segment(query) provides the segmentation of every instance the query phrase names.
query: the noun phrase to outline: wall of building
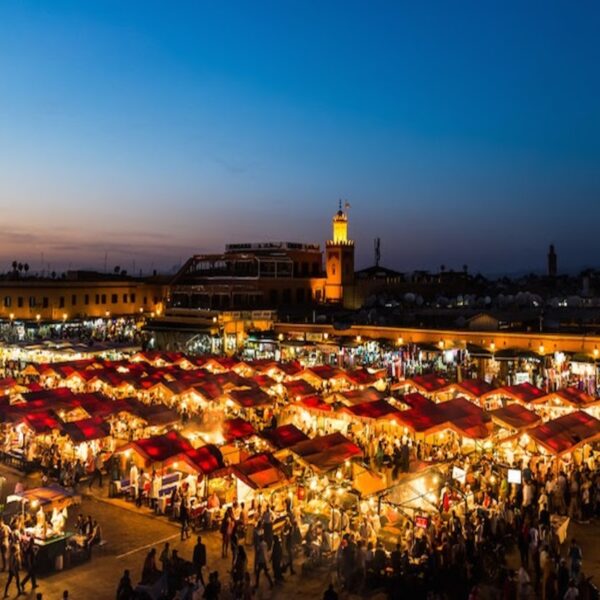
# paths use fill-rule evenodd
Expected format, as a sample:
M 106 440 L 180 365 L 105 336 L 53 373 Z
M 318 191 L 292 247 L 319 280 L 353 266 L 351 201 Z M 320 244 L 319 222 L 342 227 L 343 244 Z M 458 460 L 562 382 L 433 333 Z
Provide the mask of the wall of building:
M 144 282 L 123 280 L 115 281 L 85 281 L 24 279 L 19 281 L 0 281 L 0 318 L 31 319 L 54 320 L 91 317 L 120 316 L 131 315 L 141 312 L 161 312 L 163 308 L 163 301 L 167 294 L 166 286 Z
M 580 335 L 548 333 L 490 331 L 484 332 L 457 330 L 436 330 L 367 326 L 358 325 L 341 331 L 328 324 L 301 324 L 275 323 L 275 332 L 288 336 L 303 335 L 307 333 L 322 334 L 326 333 L 330 336 L 359 336 L 363 339 L 375 339 L 384 338 L 399 343 L 432 343 L 444 348 L 465 347 L 468 342 L 495 351 L 511 348 L 530 350 L 543 354 L 559 352 L 586 353 L 592 355 L 600 355 L 600 335 Z

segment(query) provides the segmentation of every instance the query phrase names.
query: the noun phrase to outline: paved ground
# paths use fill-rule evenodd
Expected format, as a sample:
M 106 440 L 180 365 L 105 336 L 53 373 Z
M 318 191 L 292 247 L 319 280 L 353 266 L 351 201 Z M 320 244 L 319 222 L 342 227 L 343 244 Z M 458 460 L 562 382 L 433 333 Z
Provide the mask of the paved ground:
M 40 578 L 40 586 L 37 591 L 42 592 L 44 600 L 60 600 L 64 589 L 69 590 L 69 597 L 75 600 L 108 600 L 114 598 L 117 583 L 124 569 L 130 569 L 134 583 L 139 581 L 143 561 L 149 547 L 156 547 L 159 553 L 165 541 L 169 541 L 172 547 L 177 549 L 183 558 L 191 558 L 195 537 L 181 543 L 178 525 L 162 517 L 156 517 L 147 509 L 137 509 L 130 503 L 121 500 L 107 499 L 103 493 L 100 497 L 87 495 L 83 487 L 84 497 L 80 510 L 72 508 L 70 520 L 79 512 L 97 519 L 101 524 L 106 544 L 100 548 L 96 548 L 91 561 L 64 571 Z M 323 570 L 307 576 L 287 576 L 283 585 L 270 591 L 266 581 L 261 583 L 261 588 L 257 595 L 257 600 L 309 598 L 320 599 L 333 575 L 330 571 Z M 572 523 L 568 534 L 577 538 L 583 550 L 585 574 L 594 576 L 594 581 L 600 584 L 600 548 L 597 541 L 600 530 L 600 521 L 587 524 Z M 219 571 L 222 580 L 227 581 L 230 561 L 220 559 L 220 535 L 215 532 L 201 534 L 207 546 L 209 569 Z M 7 479 L 8 490 L 12 490 L 17 478 L 15 474 L 0 467 L 0 471 Z M 5 586 L 6 574 L 0 573 L 0 591 Z M 518 558 L 511 557 L 510 566 L 518 568 Z M 21 598 L 35 598 L 28 585 L 27 594 Z M 359 598 L 353 594 L 340 594 L 340 598 Z M 38 484 L 34 478 L 27 481 L 29 488 Z M 253 561 L 252 550 L 248 548 L 250 565 Z M 17 598 L 13 588 L 12 598 Z M 224 593 L 222 598 L 227 599 L 228 595 Z
M 69 517 L 70 521 L 79 512 L 97 519 L 101 525 L 106 543 L 103 547 L 94 549 L 94 555 L 91 561 L 64 571 L 40 578 L 38 592 L 42 592 L 44 600 L 62 599 L 63 590 L 69 590 L 69 597 L 75 600 L 92 599 L 102 600 L 114 598 L 117 584 L 124 569 L 130 569 L 134 583 L 139 581 L 143 561 L 149 548 L 155 546 L 159 554 L 165 541 L 169 541 L 172 547 L 178 549 L 180 556 L 190 559 L 195 541 L 195 536 L 184 542 L 180 541 L 179 527 L 165 518 L 154 516 L 149 509 L 137 509 L 130 503 L 120 500 L 110 500 L 86 495 L 87 488 L 83 486 L 84 497 L 80 509 L 72 508 Z M 330 580 L 327 570 L 310 577 L 288 576 L 283 585 L 271 591 L 266 581 L 261 581 L 261 588 L 256 596 L 258 600 L 293 598 L 321 598 Z M 230 560 L 220 559 L 220 536 L 216 531 L 201 534 L 207 547 L 208 569 L 219 571 L 221 579 L 227 582 Z M 0 468 L 7 481 L 8 489 L 12 491 L 17 478 L 15 474 Z M 0 585 L 2 592 L 6 581 L 6 574 L 0 572 Z M 28 583 L 26 595 L 20 598 L 35 598 L 35 594 L 30 593 Z M 27 481 L 28 487 L 34 487 L 37 483 L 34 478 Z M 253 552 L 248 548 L 250 565 L 253 560 Z M 13 587 L 12 599 L 17 597 Z M 224 593 L 222 598 L 227 599 L 228 595 Z

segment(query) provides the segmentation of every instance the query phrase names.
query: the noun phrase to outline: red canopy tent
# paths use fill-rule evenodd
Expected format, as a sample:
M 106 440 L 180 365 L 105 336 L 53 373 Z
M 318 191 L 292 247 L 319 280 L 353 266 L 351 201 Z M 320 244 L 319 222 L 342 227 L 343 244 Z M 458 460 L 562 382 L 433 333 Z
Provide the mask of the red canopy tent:
M 379 400 L 383 400 L 386 396 L 385 392 L 381 392 L 372 387 L 368 387 L 363 389 L 357 389 L 346 391 L 336 393 L 336 397 L 345 405 L 353 405 L 366 402 L 374 402 Z
M 342 407 L 339 412 L 344 412 L 361 419 L 379 420 L 383 419 L 388 420 L 394 420 L 398 422 L 397 416 L 400 411 L 396 408 L 384 400 L 378 400 L 371 402 L 365 402 L 351 406 Z
M 259 435 L 272 444 L 276 449 L 285 449 L 298 443 L 309 439 L 307 435 L 305 434 L 293 424 L 288 424 L 272 429 L 265 429 Z
M 322 399 L 319 395 L 315 395 L 302 398 L 298 403 L 300 405 L 304 408 L 310 411 L 325 412 L 329 413 L 333 411 L 333 407 Z
M 227 393 L 227 397 L 240 406 L 247 409 L 260 407 L 268 405 L 272 405 L 274 401 L 272 397 L 261 389 L 256 388 L 254 389 L 232 390 Z
M 288 449 L 295 454 L 315 469 L 322 472 L 327 472 L 337 468 L 347 460 L 362 456 L 362 452 L 360 448 L 337 431 L 336 433 L 317 437 L 297 443 Z
M 142 439 L 131 442 L 119 448 L 116 452 L 121 453 L 132 450 L 139 454 L 145 461 L 147 465 L 158 462 L 162 463 L 180 454 L 185 454 L 194 450 L 189 441 L 173 430 L 165 434 Z
M 525 429 L 538 425 L 541 421 L 541 417 L 534 412 L 527 409 L 521 404 L 513 403 L 495 410 L 489 413 L 493 421 L 503 427 L 519 431 Z
M 560 456 L 576 449 L 584 444 L 600 439 L 600 421 L 583 411 L 575 411 L 545 423 L 527 432 L 531 439 L 556 456 Z
M 434 373 L 429 373 L 431 374 L 418 375 L 399 382 L 393 385 L 391 389 L 403 389 L 407 387 L 412 387 L 421 392 L 431 394 L 447 386 L 449 382 L 444 378 Z
M 294 381 L 285 382 L 282 384 L 286 391 L 289 398 L 294 399 L 298 399 L 302 397 L 313 395 L 317 393 L 317 389 L 303 379 L 292 380 Z
M 110 427 L 108 423 L 101 418 L 96 417 L 86 419 L 62 424 L 62 429 L 69 437 L 76 444 L 104 438 L 110 436 Z
M 240 479 L 247 485 L 253 489 L 264 489 L 282 485 L 287 483 L 287 478 L 282 465 L 271 453 L 261 453 L 231 467 L 231 472 Z
M 572 407 L 579 408 L 586 408 L 598 404 L 600 399 L 574 387 L 568 387 L 550 393 L 534 401 L 537 404 L 546 404 L 552 402 L 559 404 L 566 404 Z
M 495 389 L 492 385 L 481 379 L 466 379 L 460 382 L 451 383 L 444 387 L 438 390 L 438 393 L 449 392 L 456 392 L 473 400 L 479 400 L 483 396 L 495 390 Z
M 486 393 L 481 397 L 482 400 L 486 400 L 491 397 L 496 396 L 506 397 L 523 404 L 529 403 L 539 399 L 547 395 L 544 391 L 528 382 L 523 382 L 523 383 L 515 385 L 501 387 Z
M 233 418 L 225 421 L 223 425 L 223 436 L 228 443 L 233 441 L 250 437 L 256 434 L 254 427 L 247 421 L 241 418 Z
M 25 415 L 23 421 L 38 435 L 50 432 L 53 430 L 62 430 L 61 423 L 53 411 L 45 411 Z

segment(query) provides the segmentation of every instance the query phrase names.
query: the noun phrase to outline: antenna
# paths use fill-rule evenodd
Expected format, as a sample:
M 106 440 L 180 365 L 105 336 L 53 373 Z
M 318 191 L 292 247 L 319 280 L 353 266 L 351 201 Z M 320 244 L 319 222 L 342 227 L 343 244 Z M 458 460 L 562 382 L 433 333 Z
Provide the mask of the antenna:
M 339 210 L 341 213 L 342 209 L 342 200 L 343 199 L 339 198 Z
M 380 261 L 381 256 L 380 247 L 380 238 L 378 237 L 374 239 L 375 260 L 375 264 L 378 268 Z

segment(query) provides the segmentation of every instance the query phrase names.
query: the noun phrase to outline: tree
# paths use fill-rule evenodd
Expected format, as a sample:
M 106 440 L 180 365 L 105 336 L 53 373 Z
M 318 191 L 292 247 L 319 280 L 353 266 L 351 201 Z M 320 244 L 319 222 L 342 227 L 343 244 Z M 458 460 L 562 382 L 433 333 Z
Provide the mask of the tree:
M 30 268 L 28 263 L 25 263 L 23 266 L 23 267 L 26 274 L 29 270 L 29 268 Z
M 120 265 L 119 267 L 118 265 L 114 267 L 114 272 L 115 274 L 119 274 L 121 270 Z
M 52 271 L 51 276 L 52 279 L 56 279 L 56 277 L 57 275 L 55 271 Z
M 12 267 L 13 271 L 17 271 L 18 264 L 16 260 L 15 259 L 12 263 Z
M 443 264 L 441 265 L 440 266 L 440 270 L 442 273 L 445 272 L 446 268 L 447 267 Z
M 23 263 L 18 263 L 18 268 L 19 272 L 22 272 L 23 270 Z

